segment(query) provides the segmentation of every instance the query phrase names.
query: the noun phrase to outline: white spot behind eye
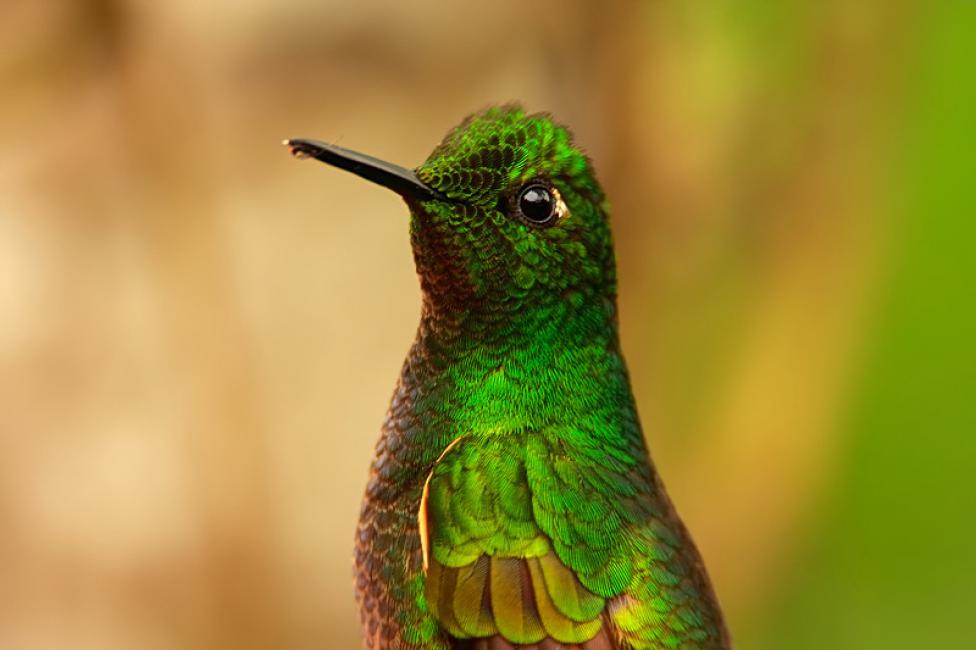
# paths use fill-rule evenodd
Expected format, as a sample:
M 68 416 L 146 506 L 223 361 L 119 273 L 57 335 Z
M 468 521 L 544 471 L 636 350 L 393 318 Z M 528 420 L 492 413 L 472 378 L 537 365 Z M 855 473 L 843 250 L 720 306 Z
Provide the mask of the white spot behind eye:
M 552 186 L 551 192 L 555 200 L 555 218 L 556 224 L 569 215 L 569 210 L 558 189 Z

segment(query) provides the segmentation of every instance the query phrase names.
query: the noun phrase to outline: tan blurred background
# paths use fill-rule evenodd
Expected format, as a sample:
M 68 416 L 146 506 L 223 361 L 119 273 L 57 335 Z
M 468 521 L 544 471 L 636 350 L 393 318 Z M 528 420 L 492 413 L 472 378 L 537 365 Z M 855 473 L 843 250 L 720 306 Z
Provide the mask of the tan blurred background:
M 468 112 L 513 98 L 572 125 L 612 199 L 620 269 L 622 332 L 646 433 L 663 477 L 705 555 L 740 647 L 921 647 L 869 632 L 903 607 L 872 600 L 874 575 L 828 579 L 851 532 L 842 506 L 859 457 L 860 432 L 883 426 L 863 404 L 894 375 L 871 362 L 890 320 L 884 306 L 898 276 L 900 241 L 914 242 L 897 218 L 907 145 L 900 138 L 916 117 L 903 106 L 924 103 L 927 48 L 957 21 L 901 2 L 736 3 L 496 1 L 492 3 L 271 1 L 6 0 L 0 7 L 0 589 L 1 649 L 354 648 L 360 640 L 350 578 L 353 531 L 375 438 L 418 315 L 418 296 L 401 201 L 346 174 L 291 159 L 279 141 L 288 136 L 320 137 L 413 167 Z M 910 582 L 888 584 L 881 566 L 877 591 L 913 592 Z M 841 611 L 864 611 L 838 629 Z M 883 520 L 870 532 L 886 544 Z M 816 539 L 841 540 L 818 551 Z

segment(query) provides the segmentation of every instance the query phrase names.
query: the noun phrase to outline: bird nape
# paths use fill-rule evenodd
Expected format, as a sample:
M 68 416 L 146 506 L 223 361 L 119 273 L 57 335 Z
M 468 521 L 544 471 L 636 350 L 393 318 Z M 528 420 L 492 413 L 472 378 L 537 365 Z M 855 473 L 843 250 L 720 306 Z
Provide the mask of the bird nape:
M 618 339 L 615 262 L 606 201 L 588 159 L 574 144 L 568 130 L 543 114 L 527 114 L 518 106 L 502 106 L 470 116 L 450 132 L 422 165 L 413 171 L 332 145 L 300 138 L 286 141 L 294 153 L 338 166 L 401 194 L 410 209 L 410 237 L 423 295 L 420 327 L 404 364 L 376 447 L 356 537 L 356 590 L 367 647 L 375 650 L 494 649 L 520 648 L 602 650 L 731 647 L 722 616 L 700 556 L 662 486 L 647 452 Z

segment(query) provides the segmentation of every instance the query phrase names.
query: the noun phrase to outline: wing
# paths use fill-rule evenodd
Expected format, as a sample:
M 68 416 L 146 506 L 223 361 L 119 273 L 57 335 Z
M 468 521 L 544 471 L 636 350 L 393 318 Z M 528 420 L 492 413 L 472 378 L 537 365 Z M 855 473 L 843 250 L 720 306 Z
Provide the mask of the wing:
M 484 648 L 536 644 L 548 638 L 566 644 L 581 644 L 599 636 L 606 599 L 583 586 L 574 572 L 557 557 L 551 541 L 537 522 L 527 467 L 511 440 L 468 440 L 461 437 L 446 450 L 426 481 L 420 508 L 421 535 L 426 573 L 425 596 L 431 612 L 450 635 L 458 639 L 474 639 L 498 636 L 510 643 Z M 547 503 L 539 502 L 540 510 L 545 516 Z M 573 538 L 571 528 L 563 532 Z
M 522 647 L 610 650 L 637 647 L 712 647 L 711 617 L 699 607 L 701 588 L 686 550 L 691 545 L 654 478 L 644 455 L 589 445 L 588 438 L 569 431 L 459 438 L 446 449 L 427 478 L 418 514 L 424 561 L 426 607 L 456 643 L 454 647 L 486 650 Z

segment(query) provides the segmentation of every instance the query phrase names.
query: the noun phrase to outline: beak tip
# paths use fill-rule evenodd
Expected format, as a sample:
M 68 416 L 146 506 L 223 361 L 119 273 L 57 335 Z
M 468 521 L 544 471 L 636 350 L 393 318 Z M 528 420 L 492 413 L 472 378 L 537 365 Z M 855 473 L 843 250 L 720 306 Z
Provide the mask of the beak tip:
M 289 148 L 291 154 L 295 157 L 301 159 L 312 157 L 313 151 L 309 148 L 309 144 L 299 139 L 288 138 L 281 141 L 283 145 Z

